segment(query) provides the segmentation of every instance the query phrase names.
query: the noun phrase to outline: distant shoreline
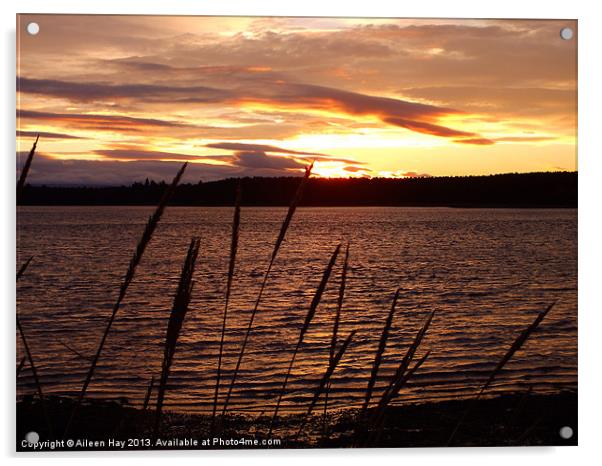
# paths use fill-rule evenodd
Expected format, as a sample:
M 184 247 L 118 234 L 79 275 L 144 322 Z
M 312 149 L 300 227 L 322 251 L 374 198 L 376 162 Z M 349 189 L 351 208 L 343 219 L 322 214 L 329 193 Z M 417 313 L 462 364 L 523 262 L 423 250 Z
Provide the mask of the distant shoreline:
M 485 208 L 577 208 L 578 172 L 540 172 L 523 174 L 506 174 L 483 176 L 406 178 L 401 179 L 379 178 L 311 178 L 299 206 L 312 207 L 375 207 L 379 206 L 414 207 Z M 237 185 L 242 185 L 242 206 L 288 206 L 299 182 L 299 177 L 248 177 L 239 179 L 233 178 L 216 181 L 181 184 L 175 192 L 170 205 L 177 206 L 233 206 Z M 165 182 L 147 181 L 143 183 L 135 183 L 129 186 L 93 187 L 27 186 L 18 204 L 36 206 L 133 206 L 156 205 L 166 186 Z
M 423 208 L 470 209 L 521 209 L 528 210 L 533 209 L 542 210 L 546 209 L 551 210 L 577 210 L 577 205 L 498 205 L 478 204 L 462 205 L 439 205 L 435 204 L 431 205 L 346 205 L 330 205 L 326 204 L 314 205 L 302 204 L 297 209 L 314 208 L 347 208 L 351 209 L 358 208 L 414 208 L 418 209 Z M 116 204 L 86 204 L 82 203 L 58 204 L 48 204 L 39 203 L 35 204 L 25 204 L 17 206 L 19 207 L 148 207 L 152 207 L 152 204 L 126 204 L 122 203 Z M 232 207 L 232 204 L 207 204 L 197 205 L 168 203 L 171 207 L 200 208 L 221 208 Z M 242 207 L 261 208 L 274 208 L 279 207 L 285 209 L 285 205 L 278 204 L 270 205 L 250 205 L 242 204 Z

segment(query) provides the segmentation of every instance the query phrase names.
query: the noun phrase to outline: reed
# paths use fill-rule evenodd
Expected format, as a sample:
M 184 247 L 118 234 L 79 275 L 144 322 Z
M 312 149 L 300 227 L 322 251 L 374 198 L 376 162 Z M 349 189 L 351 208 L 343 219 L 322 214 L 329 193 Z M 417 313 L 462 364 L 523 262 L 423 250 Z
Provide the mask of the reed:
M 388 387 L 384 391 L 378 404 L 379 409 L 384 405 L 388 404 L 393 397 L 390 393 L 394 387 L 397 380 L 401 379 L 408 368 L 430 325 L 435 315 L 435 311 L 432 311 L 427 318 L 425 322 L 416 335 L 412 343 L 408 349 L 390 382 Z
M 19 376 L 25 364 L 27 357 L 28 356 L 23 356 L 25 357 L 22 357 L 16 369 L 16 378 L 18 379 Z
M 46 407 L 45 399 L 42 387 L 34 361 L 30 349 L 26 336 L 19 318 L 17 315 L 16 322 L 26 354 L 34 379 L 43 414 L 47 427 L 50 438 L 53 438 L 52 426 Z
M 348 241 L 347 243 L 345 253 L 343 266 L 341 274 L 341 280 L 339 288 L 339 292 L 337 300 L 337 304 L 334 321 L 329 353 L 329 361 L 332 362 L 335 356 L 341 312 L 344 299 L 344 295 L 346 286 L 346 280 L 350 246 Z M 331 386 L 330 381 L 326 389 L 324 404 L 324 410 L 323 414 L 324 420 L 324 434 L 327 434 L 326 418 L 328 409 L 328 400 Z
M 498 363 L 481 389 L 478 395 L 479 398 L 482 394 L 489 386 L 505 365 L 522 346 L 529 337 L 537 328 L 541 322 L 554 306 L 555 302 L 548 306 L 545 310 L 539 313 L 535 319 L 517 338 Z
M 400 294 L 400 289 L 398 288 L 395 293 L 391 307 L 384 324 L 372 367 L 371 374 L 367 387 L 364 401 L 361 412 L 365 414 L 369 405 L 378 373 L 386 347 L 388 338 L 392 324 L 397 302 Z
M 321 280 L 312 300 L 311 304 L 300 332 L 299 337 L 292 356 L 279 394 L 276 406 L 271 422 L 268 436 L 270 435 L 277 417 L 282 399 L 284 395 L 290 374 L 299 350 L 303 342 L 304 337 L 315 314 L 324 292 L 341 247 L 341 244 L 338 244 L 333 253 L 328 264 L 323 273 Z
M 306 185 L 312 171 L 314 163 L 313 162 L 306 168 L 304 177 L 301 179 L 296 192 L 291 202 L 277 239 L 267 268 L 263 278 L 257 298 L 248 323 L 231 381 L 227 393 L 222 410 L 222 416 L 225 415 L 240 368 L 245 352 L 249 337 L 267 281 L 269 275 L 281 245 L 284 240 L 287 231 L 294 214 L 301 199 Z
M 200 244 L 199 239 L 193 238 L 190 243 L 184 264 L 182 270 L 178 287 L 175 295 L 166 333 L 161 375 L 158 387 L 153 439 L 156 439 L 159 431 L 161 414 L 168 380 L 176 346 L 183 323 L 187 313 L 194 285 L 193 278 L 194 271 Z
M 225 336 L 227 321 L 228 308 L 232 285 L 235 269 L 235 265 L 238 246 L 240 225 L 241 185 L 239 181 L 237 187 L 234 214 L 232 225 L 230 253 L 224 309 L 222 323 L 220 343 L 217 368 L 216 382 L 212 415 L 211 424 L 211 433 L 214 430 L 218 401 L 221 378 L 221 374 L 223 351 Z
M 368 439 L 368 443 L 376 443 L 383 431 L 386 410 L 391 400 L 393 400 L 413 375 L 422 365 L 426 361 L 430 354 L 430 350 L 428 350 L 416 363 L 412 368 L 405 372 L 397 379 L 393 382 L 390 388 L 389 394 L 386 399 L 384 399 L 382 404 L 379 404 L 379 407 L 372 421 L 373 429 L 372 435 Z
M 143 405 L 143 409 L 145 412 L 148 408 L 153 388 L 154 388 L 155 380 L 154 376 L 152 376 L 148 386 Z
M 553 302 L 543 311 L 538 314 L 532 323 L 521 332 L 500 360 L 491 373 L 486 381 L 472 401 L 468 408 L 458 422 L 448 440 L 447 445 L 450 447 L 461 425 L 475 406 L 482 395 L 512 357 L 522 346 L 538 327 L 541 322 L 555 305 L 557 302 Z
M 51 427 L 45 406 L 44 395 L 38 375 L 29 346 L 28 342 L 18 315 L 17 314 L 16 321 L 17 327 L 26 352 L 26 356 L 21 361 L 17 369 L 17 378 L 20 373 L 27 358 L 31 368 L 40 401 L 48 427 L 50 433 Z M 17 204 L 18 204 L 23 192 L 28 173 L 33 159 L 39 138 L 39 133 L 34 142 L 21 172 L 20 177 L 17 183 Z M 33 258 L 32 256 L 24 262 L 16 274 L 16 281 L 18 281 L 23 275 Z
M 411 377 L 422 364 L 426 361 L 429 356 L 431 351 L 427 350 L 424 355 L 420 358 L 414 366 L 408 370 L 400 377 L 396 380 L 394 382 L 390 388 L 388 395 L 382 404 L 381 409 L 381 413 L 384 406 L 386 408 L 389 404 L 399 393 L 401 389 L 408 381 Z
M 71 346 L 63 340 L 59 339 L 57 340 L 60 345 L 64 347 L 72 353 L 79 358 L 86 360 L 91 363 L 92 359 L 92 358 L 83 354 Z
M 311 401 L 307 411 L 294 439 L 297 440 L 304 428 L 320 396 L 331 379 L 332 376 L 341 359 L 348 347 L 357 330 L 353 330 L 344 341 L 341 347 L 332 359 L 329 360 L 329 364 L 326 371 L 322 377 Z
M 38 134 L 35 141 L 32 146 L 22 170 L 20 177 L 17 183 L 16 195 L 17 203 L 18 205 L 23 193 L 27 176 L 34 156 L 39 138 L 39 134 Z
M 303 194 L 305 186 L 313 168 L 314 163 L 312 162 L 305 170 L 305 174 L 300 183 L 290 206 L 278 236 L 271 258 L 271 263 L 274 260 L 281 245 L 284 240 L 287 231 L 291 221 Z
M 384 417 L 388 405 L 399 393 L 401 389 L 418 368 L 422 365 L 431 352 L 427 352 L 416 364 L 413 368 L 408 371 L 409 366 L 429 327 L 434 317 L 435 311 L 431 312 L 422 326 L 418 331 L 411 345 L 409 346 L 396 371 L 390 380 L 389 384 L 382 394 L 373 414 L 366 424 L 373 427 L 372 435 L 365 437 L 368 444 L 373 441 L 375 436 L 379 435 L 380 429 L 382 429 Z
M 17 312 L 16 323 L 27 356 L 21 360 L 20 368 L 17 368 L 17 378 L 23 368 L 24 360 L 26 358 L 31 368 L 36 388 L 40 401 L 43 413 L 49 434 L 52 438 L 52 428 L 45 404 L 45 400 L 40 380 L 38 374 L 30 349 L 26 335 Z M 16 275 L 16 281 L 19 281 L 33 258 L 32 255 L 20 268 Z M 21 178 L 24 184 L 26 176 L 22 173 Z M 35 142 L 32 150 L 33 152 L 35 149 Z M 28 163 L 32 163 L 30 159 Z
M 166 207 L 167 203 L 172 196 L 188 164 L 184 163 L 163 195 L 156 209 L 147 222 L 145 229 L 138 243 L 120 287 L 117 299 L 113 307 L 112 312 L 102 336 L 97 350 L 93 358 L 75 406 L 67 423 L 64 435 L 64 439 L 68 434 L 71 426 L 78 413 L 86 393 L 88 387 L 91 381 L 109 333 L 118 311 L 125 296 L 130 284 L 134 277 L 136 269 L 140 262 L 145 251 L 162 216 Z
M 349 255 L 349 250 L 350 246 L 348 241 L 346 247 L 342 271 L 341 274 L 341 279 L 337 301 L 337 304 L 334 322 L 330 348 L 330 362 L 334 359 L 337 342 L 339 325 L 340 325 L 340 317 L 343 304 L 346 285 L 347 274 Z
M 17 281 L 21 278 L 32 260 L 34 256 L 32 256 L 24 263 L 23 263 L 16 275 L 16 279 Z
M 39 380 L 38 374 L 30 349 L 27 338 L 25 337 L 25 333 L 23 330 L 22 325 L 19 318 L 17 318 L 16 323 L 20 333 L 22 342 L 26 353 L 26 356 L 30 365 L 36 386 L 37 391 L 40 399 L 42 401 L 44 400 L 44 396 L 40 381 Z

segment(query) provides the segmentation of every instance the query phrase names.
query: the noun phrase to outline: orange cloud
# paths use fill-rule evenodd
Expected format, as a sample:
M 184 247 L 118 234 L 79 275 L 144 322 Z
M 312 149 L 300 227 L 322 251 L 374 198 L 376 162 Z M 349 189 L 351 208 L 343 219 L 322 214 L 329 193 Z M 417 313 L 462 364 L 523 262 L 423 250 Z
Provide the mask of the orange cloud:
M 454 142 L 464 144 L 485 145 L 490 145 L 495 144 L 495 141 L 491 139 L 483 138 L 468 138 L 464 139 L 454 139 Z
M 19 92 L 65 98 L 75 101 L 89 101 L 113 99 L 128 99 L 141 100 L 147 103 L 155 101 L 161 102 L 172 101 L 182 104 L 203 104 L 220 102 L 227 104 L 263 103 L 273 107 L 283 107 L 336 112 L 351 116 L 367 115 L 379 118 L 382 122 L 420 133 L 449 138 L 466 138 L 459 142 L 466 144 L 480 144 L 483 139 L 476 133 L 462 131 L 436 124 L 439 118 L 451 115 L 462 115 L 463 111 L 387 97 L 369 95 L 322 86 L 289 82 L 281 80 L 260 80 L 261 88 L 254 85 L 232 89 L 221 89 L 204 86 L 177 86 L 138 84 L 115 84 L 66 82 L 57 80 L 38 80 L 21 77 L 17 80 Z M 182 123 L 145 119 L 134 119 L 130 117 L 85 115 L 77 118 L 77 123 L 83 126 L 87 122 L 88 128 L 96 129 L 101 125 L 110 124 L 115 130 L 136 131 L 136 127 L 145 126 L 164 126 L 181 127 Z M 54 119 L 76 119 L 67 115 L 53 115 Z

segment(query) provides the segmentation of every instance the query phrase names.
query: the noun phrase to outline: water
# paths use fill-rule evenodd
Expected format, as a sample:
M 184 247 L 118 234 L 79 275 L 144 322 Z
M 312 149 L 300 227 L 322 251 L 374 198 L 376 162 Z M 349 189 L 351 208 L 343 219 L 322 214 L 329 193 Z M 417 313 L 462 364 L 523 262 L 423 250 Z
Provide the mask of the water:
M 336 409 L 361 404 L 381 330 L 396 288 L 402 287 L 377 390 L 382 389 L 430 310 L 438 311 L 418 356 L 431 349 L 431 355 L 401 394 L 399 402 L 414 402 L 470 396 L 482 383 L 518 334 L 553 300 L 559 303 L 490 389 L 490 393 L 523 391 L 554 392 L 577 387 L 577 210 L 472 209 L 371 207 L 367 208 L 299 208 L 270 276 L 230 406 L 237 411 L 269 412 L 274 403 L 302 323 L 329 256 L 339 241 L 351 240 L 350 266 L 340 333 L 342 339 L 354 328 L 359 331 L 335 374 L 329 403 Z M 110 334 L 88 394 L 95 397 L 126 397 L 133 405 L 141 405 L 151 376 L 159 377 L 167 320 L 190 237 L 197 234 L 201 239 L 195 291 L 176 351 L 165 408 L 198 413 L 211 410 L 229 253 L 232 209 L 169 207 L 143 259 Z M 80 390 L 89 363 L 69 350 L 65 344 L 84 355 L 94 354 L 130 258 L 152 207 L 23 207 L 18 210 L 18 265 L 36 255 L 17 289 L 18 310 L 46 393 L 71 396 Z M 229 381 L 243 333 L 286 208 L 243 208 L 240 245 L 226 337 L 224 381 Z M 326 367 L 341 266 L 342 256 L 295 364 L 283 406 L 285 413 L 305 406 Z M 18 379 L 17 396 L 32 393 L 35 387 L 29 369 Z

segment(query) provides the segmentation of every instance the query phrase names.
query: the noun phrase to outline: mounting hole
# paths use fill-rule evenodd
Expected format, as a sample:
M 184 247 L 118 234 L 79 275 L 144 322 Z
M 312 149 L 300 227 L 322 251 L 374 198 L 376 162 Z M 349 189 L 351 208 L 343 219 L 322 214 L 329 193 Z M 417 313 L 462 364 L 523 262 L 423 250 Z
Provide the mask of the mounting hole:
M 38 433 L 34 431 L 30 431 L 25 435 L 25 439 L 28 443 L 32 444 L 36 444 L 39 442 L 40 438 L 39 434 Z
M 573 28 L 567 27 L 560 29 L 560 37 L 564 40 L 571 40 L 573 37 L 574 33 L 572 29 Z
M 559 431 L 559 433 L 560 437 L 566 440 L 570 439 L 573 435 L 573 430 L 572 428 L 568 426 L 563 426 Z
M 27 30 L 28 34 L 32 35 L 36 35 L 39 33 L 40 29 L 39 24 L 35 22 L 30 22 L 32 23 L 27 24 Z

